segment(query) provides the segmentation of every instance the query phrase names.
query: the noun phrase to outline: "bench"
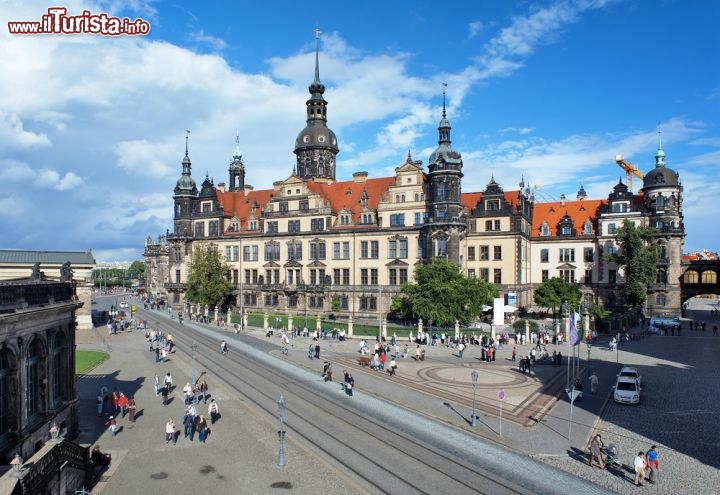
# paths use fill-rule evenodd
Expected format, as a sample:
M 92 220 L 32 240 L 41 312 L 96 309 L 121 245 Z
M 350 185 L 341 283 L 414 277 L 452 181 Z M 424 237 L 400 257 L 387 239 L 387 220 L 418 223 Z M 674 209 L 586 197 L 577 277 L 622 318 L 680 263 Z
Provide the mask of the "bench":
M 358 364 L 361 366 L 370 366 L 371 360 L 370 356 L 368 355 L 360 355 L 358 359 Z

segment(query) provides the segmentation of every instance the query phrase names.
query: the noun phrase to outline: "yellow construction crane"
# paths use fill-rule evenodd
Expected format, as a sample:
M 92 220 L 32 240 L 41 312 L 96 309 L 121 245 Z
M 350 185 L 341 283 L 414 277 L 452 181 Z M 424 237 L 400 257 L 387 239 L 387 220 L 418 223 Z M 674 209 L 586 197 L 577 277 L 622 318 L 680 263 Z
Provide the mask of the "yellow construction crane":
M 626 184 L 630 192 L 634 191 L 632 183 L 633 175 L 641 179 L 644 179 L 644 175 L 639 171 L 637 166 L 629 162 L 624 159 L 623 155 L 616 155 L 615 160 L 618 165 L 625 170 L 626 174 Z

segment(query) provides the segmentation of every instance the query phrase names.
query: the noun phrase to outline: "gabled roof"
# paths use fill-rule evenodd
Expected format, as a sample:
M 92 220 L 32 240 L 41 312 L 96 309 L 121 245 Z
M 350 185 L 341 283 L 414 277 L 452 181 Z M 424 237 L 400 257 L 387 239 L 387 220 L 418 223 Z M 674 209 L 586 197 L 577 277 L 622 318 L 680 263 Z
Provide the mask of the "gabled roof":
M 64 251 L 41 251 L 19 250 L 0 250 L 0 263 L 31 264 L 37 263 L 46 264 L 56 264 L 61 265 L 67 261 L 74 265 L 95 265 L 96 263 L 91 251 L 84 252 Z
M 557 237 L 557 226 L 562 218 L 567 214 L 572 219 L 574 227 L 579 234 L 582 233 L 585 223 L 589 219 L 593 224 L 593 228 L 597 233 L 597 219 L 601 208 L 607 204 L 607 200 L 583 200 L 579 201 L 565 201 L 564 205 L 560 202 L 534 203 L 533 217 L 532 236 L 540 236 L 541 228 L 544 222 L 547 222 L 549 229 L 549 236 L 542 237 Z

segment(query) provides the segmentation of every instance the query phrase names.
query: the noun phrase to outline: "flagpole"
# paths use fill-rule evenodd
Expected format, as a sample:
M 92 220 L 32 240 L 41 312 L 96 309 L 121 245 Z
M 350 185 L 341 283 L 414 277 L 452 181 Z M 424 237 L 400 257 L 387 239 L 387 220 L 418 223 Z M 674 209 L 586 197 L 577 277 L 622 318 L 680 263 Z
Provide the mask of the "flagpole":
M 572 360 L 571 355 L 571 340 L 570 325 L 569 312 L 568 312 L 566 324 L 566 328 L 568 329 L 568 334 L 565 336 L 568 343 L 568 353 L 567 376 L 567 380 L 566 385 L 569 390 L 571 388 L 570 379 L 570 364 Z M 564 309 L 567 310 L 567 303 Z

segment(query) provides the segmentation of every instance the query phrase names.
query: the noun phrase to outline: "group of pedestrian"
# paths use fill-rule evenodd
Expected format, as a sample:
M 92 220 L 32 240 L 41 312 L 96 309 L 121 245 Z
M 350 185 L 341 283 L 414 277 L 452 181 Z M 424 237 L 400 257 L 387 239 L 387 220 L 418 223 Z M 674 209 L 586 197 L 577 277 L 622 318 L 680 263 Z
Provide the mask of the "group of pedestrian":
M 137 405 L 133 395 L 127 396 L 121 391 L 115 389 L 110 394 L 106 386 L 102 386 L 96 398 L 96 405 L 98 417 L 102 418 L 106 415 L 109 415 L 105 422 L 105 426 L 107 426 L 113 437 L 122 429 L 117 420 L 123 418 L 128 414 L 130 422 L 135 422 L 136 417 Z
M 652 445 L 646 452 L 640 450 L 633 460 L 633 466 L 635 474 L 634 482 L 636 486 L 642 486 L 645 480 L 653 484 L 658 482 L 659 476 L 660 464 L 658 451 L 656 445 Z M 605 446 L 601 434 L 597 433 L 591 440 L 587 447 L 589 454 L 588 466 L 592 467 L 595 460 L 601 470 L 606 470 L 606 460 L 604 454 Z

